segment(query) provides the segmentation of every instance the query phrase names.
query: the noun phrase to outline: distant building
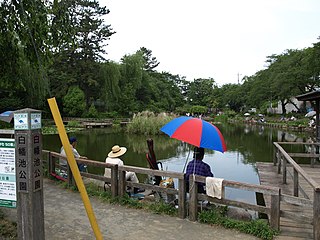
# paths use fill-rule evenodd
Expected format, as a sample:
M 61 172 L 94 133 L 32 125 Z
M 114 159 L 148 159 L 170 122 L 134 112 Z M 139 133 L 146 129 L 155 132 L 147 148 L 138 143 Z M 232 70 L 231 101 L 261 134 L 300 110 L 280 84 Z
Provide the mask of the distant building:
M 304 103 L 303 101 L 299 101 L 295 98 L 294 97 L 290 100 L 295 104 L 289 103 L 288 103 L 285 105 L 286 113 L 289 113 L 298 111 L 298 109 L 294 106 L 296 105 L 299 109 L 299 110 L 304 108 Z M 277 114 L 283 114 L 282 108 L 281 101 L 279 101 L 277 107 L 273 108 L 269 107 L 267 110 L 268 113 Z M 310 102 L 306 102 L 306 108 L 307 110 L 311 108 L 312 107 Z

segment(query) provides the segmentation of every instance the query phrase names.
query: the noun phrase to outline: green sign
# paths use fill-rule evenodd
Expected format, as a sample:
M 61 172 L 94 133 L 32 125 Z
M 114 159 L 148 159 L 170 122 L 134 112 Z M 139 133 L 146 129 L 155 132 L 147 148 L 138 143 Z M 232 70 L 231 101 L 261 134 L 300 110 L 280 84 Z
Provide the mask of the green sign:
M 16 207 L 16 186 L 15 165 L 15 139 L 8 139 L 0 138 L 0 206 L 14 208 Z

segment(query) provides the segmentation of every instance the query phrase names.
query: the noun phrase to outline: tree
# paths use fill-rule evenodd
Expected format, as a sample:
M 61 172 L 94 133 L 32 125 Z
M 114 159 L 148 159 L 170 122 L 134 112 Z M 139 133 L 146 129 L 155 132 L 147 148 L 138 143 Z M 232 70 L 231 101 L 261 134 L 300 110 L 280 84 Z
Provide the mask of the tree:
M 13 1 L 5 0 L 0 3 L 0 52 L 1 56 L 0 65 L 0 86 L 6 98 L 4 108 L 16 108 L 25 106 L 38 108 L 43 106 L 45 96 L 48 92 L 48 87 L 46 73 L 46 68 L 50 58 L 48 51 L 48 20 L 47 22 L 48 5 L 47 1 L 34 0 L 28 1 Z
M 144 47 L 141 47 L 139 51 L 141 52 L 143 57 L 145 61 L 144 71 L 145 69 L 148 72 L 153 72 L 156 67 L 161 63 L 157 61 L 156 57 L 152 57 L 152 51 Z
M 197 105 L 206 106 L 209 108 L 213 107 L 212 106 L 212 102 L 213 98 L 212 99 L 213 94 L 213 90 L 215 86 L 214 83 L 216 82 L 211 78 L 207 79 L 196 79 L 192 82 L 190 82 L 188 87 L 187 94 L 188 102 L 193 105 Z
M 53 72 L 57 72 L 51 76 L 57 75 L 61 73 L 65 73 L 68 81 L 67 84 L 68 86 L 76 84 L 84 91 L 86 99 L 86 108 L 88 109 L 92 102 L 100 96 L 96 94 L 100 90 L 102 85 L 101 80 L 97 74 L 100 68 L 99 61 L 105 60 L 102 54 L 105 53 L 105 42 L 114 33 L 109 25 L 104 24 L 103 17 L 110 12 L 105 7 L 101 7 L 96 0 L 64 0 L 60 1 L 54 1 L 52 26 L 54 50 L 56 50 Z M 58 65 L 65 66 L 61 69 L 54 68 Z M 59 83 L 52 85 L 54 86 L 60 85 Z M 54 39 L 59 37 L 63 40 Z
M 67 94 L 63 98 L 63 111 L 69 116 L 75 117 L 80 116 L 82 116 L 85 111 L 86 106 L 85 105 L 85 96 L 83 92 L 79 87 L 75 86 L 71 87 L 70 87 Z

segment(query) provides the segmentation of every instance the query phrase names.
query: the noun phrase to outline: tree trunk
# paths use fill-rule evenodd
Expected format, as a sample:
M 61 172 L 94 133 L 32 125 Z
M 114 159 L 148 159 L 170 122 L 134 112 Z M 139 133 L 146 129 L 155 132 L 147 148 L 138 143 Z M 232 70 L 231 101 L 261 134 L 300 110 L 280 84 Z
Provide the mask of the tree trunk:
M 281 100 L 282 112 L 283 115 L 286 115 L 286 108 L 285 107 L 287 103 L 285 100 Z

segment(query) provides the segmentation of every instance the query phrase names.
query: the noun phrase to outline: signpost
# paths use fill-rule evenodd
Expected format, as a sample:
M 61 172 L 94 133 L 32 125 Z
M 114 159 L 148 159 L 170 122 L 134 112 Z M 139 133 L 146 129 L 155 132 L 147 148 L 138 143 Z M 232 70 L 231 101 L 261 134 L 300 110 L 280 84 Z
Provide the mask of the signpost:
M 41 111 L 28 108 L 14 111 L 15 146 L 15 160 L 17 197 L 18 233 L 18 239 L 37 239 L 41 240 L 45 238 L 44 229 L 43 186 L 42 169 L 42 162 L 41 158 L 42 148 L 41 121 Z

